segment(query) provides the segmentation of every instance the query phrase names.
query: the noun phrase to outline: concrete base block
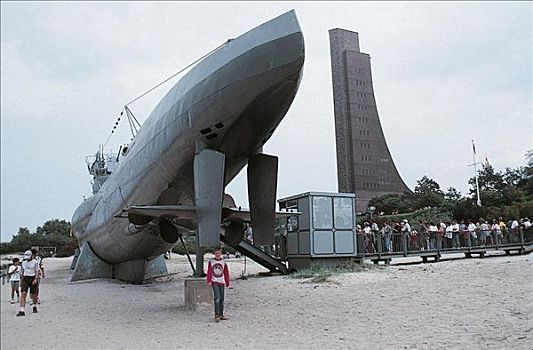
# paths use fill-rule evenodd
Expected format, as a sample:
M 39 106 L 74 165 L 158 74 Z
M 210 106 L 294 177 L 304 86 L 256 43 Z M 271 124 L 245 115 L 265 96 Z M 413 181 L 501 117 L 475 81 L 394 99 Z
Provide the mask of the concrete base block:
M 167 275 L 168 271 L 164 256 L 163 254 L 153 259 L 146 262 L 144 278 L 146 279 Z
M 151 260 L 139 259 L 116 264 L 109 264 L 104 261 L 94 254 L 89 244 L 85 243 L 77 260 L 76 267 L 72 277 L 71 281 L 83 280 L 97 278 L 112 278 L 135 284 L 141 284 L 144 280 L 168 274 L 167 268 L 163 254 Z
M 144 280 L 168 274 L 167 268 L 163 254 L 151 260 L 140 259 L 138 260 L 134 260 L 114 265 L 113 278 L 135 284 L 141 284 Z
M 201 305 L 208 307 L 213 305 L 213 293 L 212 288 L 207 285 L 205 278 L 186 278 L 184 283 L 185 303 L 186 307 L 192 310 L 196 310 L 197 307 Z
M 114 265 L 113 277 L 120 280 L 135 284 L 141 284 L 144 279 L 145 266 L 146 260 L 142 259 L 124 262 Z
M 75 254 L 71 263 L 70 269 L 73 270 L 75 269 L 78 259 L 80 255 L 80 249 L 76 249 L 75 252 Z
M 74 281 L 90 279 L 97 278 L 113 278 L 113 265 L 107 263 L 98 257 L 93 251 L 89 244 L 85 243 L 81 249 L 81 252 L 77 261 L 75 269 L 71 279 L 72 283 Z

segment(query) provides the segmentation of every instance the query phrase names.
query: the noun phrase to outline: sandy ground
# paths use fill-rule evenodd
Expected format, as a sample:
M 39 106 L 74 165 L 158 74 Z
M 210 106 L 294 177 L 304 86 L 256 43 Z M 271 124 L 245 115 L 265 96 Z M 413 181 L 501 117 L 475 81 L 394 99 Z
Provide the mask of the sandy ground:
M 38 314 L 27 313 L 26 317 L 15 317 L 18 306 L 9 304 L 9 284 L 1 285 L 1 349 L 139 349 L 183 348 L 188 349 L 226 348 L 265 349 L 311 348 L 390 349 L 533 349 L 533 254 L 524 256 L 505 256 L 480 259 L 462 259 L 437 263 L 392 266 L 361 272 L 337 275 L 328 282 L 318 283 L 281 276 L 252 276 L 264 269 L 247 259 L 247 273 L 252 274 L 248 279 L 238 279 L 244 270 L 244 260 L 228 260 L 233 282 L 226 295 L 226 314 L 231 319 L 217 323 L 212 322 L 212 310 L 204 306 L 192 312 L 184 307 L 183 279 L 191 272 L 186 258 L 175 255 L 169 261 L 169 270 L 174 274 L 147 285 L 132 285 L 112 280 L 97 280 L 69 283 L 71 258 L 46 258 L 47 276 L 42 282 L 41 303 Z

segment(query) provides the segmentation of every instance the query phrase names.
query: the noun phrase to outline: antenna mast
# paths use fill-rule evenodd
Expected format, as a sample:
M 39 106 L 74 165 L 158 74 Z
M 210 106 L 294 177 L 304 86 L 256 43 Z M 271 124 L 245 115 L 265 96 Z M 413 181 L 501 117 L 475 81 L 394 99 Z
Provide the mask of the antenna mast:
M 481 203 L 478 178 L 477 164 L 481 164 L 477 162 L 476 161 L 476 150 L 474 140 L 472 140 L 473 158 L 473 164 L 472 164 L 468 166 L 474 166 L 475 176 L 476 188 L 477 202 L 476 200 L 477 205 L 481 207 Z

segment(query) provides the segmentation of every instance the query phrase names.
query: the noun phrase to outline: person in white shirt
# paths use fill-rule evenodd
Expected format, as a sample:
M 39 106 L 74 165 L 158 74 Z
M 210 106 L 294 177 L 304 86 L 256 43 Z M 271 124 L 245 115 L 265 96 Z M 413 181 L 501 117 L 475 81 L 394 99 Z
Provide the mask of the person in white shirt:
M 379 227 L 377 223 L 372 221 L 370 221 L 371 233 L 370 238 L 372 243 L 373 251 L 373 252 L 377 252 L 376 245 L 379 238 L 378 233 L 379 235 Z
M 437 243 L 436 245 L 437 239 L 437 235 L 438 229 L 436 225 L 432 222 L 431 221 L 429 227 L 428 232 L 429 230 L 430 245 L 429 249 L 437 249 Z
M 512 224 L 510 224 L 508 232 L 509 238 L 509 242 L 516 243 L 520 242 L 520 237 L 519 230 L 520 226 L 519 222 L 515 219 L 512 219 L 508 221 Z
M 20 294 L 19 290 L 20 284 L 20 272 L 21 274 L 20 259 L 15 257 L 12 261 L 13 264 L 9 267 L 8 272 L 8 276 L 10 276 L 10 279 L 9 279 L 11 287 L 11 299 L 10 303 L 13 304 L 15 303 L 14 298 L 15 292 L 17 296 L 17 301 L 21 300 L 20 299 Z
M 228 266 L 223 259 L 221 249 L 217 246 L 214 250 L 215 257 L 208 262 L 207 281 L 207 285 L 213 288 L 215 314 L 214 319 L 215 323 L 221 320 L 228 320 L 224 314 L 224 289 L 229 287 L 230 283 L 230 279 Z
M 453 239 L 452 224 L 451 226 L 450 224 L 446 226 L 445 233 L 445 239 L 446 245 L 445 243 L 445 248 L 452 248 L 452 237 Z
M 471 245 L 475 245 L 477 244 L 476 240 L 477 241 L 476 225 L 471 221 L 469 221 L 469 225 L 468 225 L 467 229 L 469 232 L 471 240 Z
M 486 245 L 486 241 L 489 234 L 489 226 L 485 220 L 482 220 L 480 227 L 480 245 Z
M 410 242 L 411 228 L 409 222 L 408 224 L 408 220 L 404 219 L 402 222 L 402 226 L 401 231 L 403 234 L 404 235 L 406 244 L 409 244 Z M 409 250 L 413 248 L 411 246 Z
M 42 278 L 45 278 L 45 271 L 42 257 L 39 255 L 39 251 L 35 249 L 31 249 L 31 251 L 33 255 L 34 260 L 36 260 L 39 264 L 40 269 L 41 271 L 38 278 L 37 285 L 37 294 L 36 298 L 37 300 L 37 304 L 40 304 L 40 300 L 39 296 L 41 288 L 40 287 L 40 283 Z M 31 303 L 33 306 L 33 299 Z
M 532 224 L 531 225 L 530 219 L 526 217 L 523 222 L 524 229 L 526 229 L 526 230 L 530 228 Z
M 364 233 L 366 234 L 370 234 L 371 232 L 371 228 L 369 223 L 367 222 L 365 222 L 364 225 L 365 226 L 363 230 Z
M 411 227 L 407 220 L 403 220 L 402 222 L 403 224 L 402 228 L 402 232 L 406 235 L 409 235 L 411 232 Z
M 41 272 L 38 260 L 33 259 L 33 252 L 29 250 L 25 252 L 24 257 L 26 261 L 23 262 L 21 268 L 21 287 L 20 310 L 16 316 L 25 316 L 25 309 L 26 299 L 28 288 L 30 291 L 30 295 L 32 299 L 34 304 L 33 309 L 33 313 L 37 313 L 38 278 Z
M 496 239 L 499 244 L 502 244 L 502 240 L 503 236 L 501 230 L 501 228 L 499 224 L 496 220 L 497 219 L 493 219 L 492 226 L 491 225 L 492 236 Z
M 365 222 L 364 225 L 365 226 L 363 230 L 364 236 L 364 240 L 363 244 L 365 253 L 373 253 L 376 251 L 373 247 L 373 243 L 371 225 L 367 222 Z
M 457 222 L 453 221 L 451 226 L 453 243 L 453 247 L 456 248 L 460 248 L 459 231 L 459 225 Z

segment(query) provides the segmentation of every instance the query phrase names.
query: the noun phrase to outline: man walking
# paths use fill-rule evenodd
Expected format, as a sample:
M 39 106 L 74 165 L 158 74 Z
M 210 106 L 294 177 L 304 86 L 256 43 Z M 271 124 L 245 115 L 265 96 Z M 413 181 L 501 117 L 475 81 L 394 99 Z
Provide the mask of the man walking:
M 224 315 L 224 288 L 229 286 L 230 280 L 228 267 L 222 257 L 221 249 L 218 246 L 214 251 L 215 257 L 209 260 L 207 274 L 207 284 L 212 287 L 214 296 L 214 304 L 215 312 L 214 321 L 217 322 L 228 319 Z
M 39 267 L 41 271 L 37 280 L 37 294 L 36 299 L 38 304 L 40 304 L 40 295 L 39 297 L 40 291 L 40 286 L 41 278 L 45 278 L 45 271 L 42 257 L 40 255 L 38 250 L 36 249 L 31 249 L 31 251 L 33 255 L 33 259 L 37 261 L 39 263 Z
M 33 313 L 37 313 L 38 280 L 40 273 L 40 269 L 39 262 L 33 259 L 33 253 L 29 250 L 24 253 L 25 260 L 22 264 L 21 271 L 21 289 L 20 310 L 16 316 L 25 316 L 25 312 L 26 296 L 29 288 L 30 292 L 30 295 L 33 301 Z

